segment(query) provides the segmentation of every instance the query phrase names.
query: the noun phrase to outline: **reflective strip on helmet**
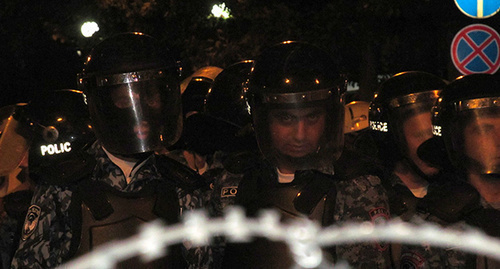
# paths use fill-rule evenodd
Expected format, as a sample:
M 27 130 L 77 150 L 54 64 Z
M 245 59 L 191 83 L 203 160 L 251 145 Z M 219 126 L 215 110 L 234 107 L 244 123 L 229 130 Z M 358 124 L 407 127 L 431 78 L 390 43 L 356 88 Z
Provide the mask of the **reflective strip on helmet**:
M 389 104 L 390 107 L 395 108 L 410 104 L 425 102 L 432 101 L 438 98 L 438 96 L 441 90 L 431 90 L 433 91 L 428 91 L 424 92 L 414 93 L 398 97 L 391 100 Z
M 333 93 L 331 89 L 322 89 L 324 90 L 311 91 L 295 93 L 269 93 L 263 94 L 263 103 L 283 103 L 287 104 L 300 103 L 316 101 L 325 100 L 331 97 Z
M 374 121 L 370 121 L 370 129 L 376 131 L 384 132 L 388 132 L 388 123 L 386 122 Z
M 148 70 L 131 72 L 118 74 L 100 75 L 95 75 L 96 84 L 98 87 L 115 85 L 126 84 L 135 82 L 146 81 L 161 78 L 165 76 L 164 70 L 152 69 L 154 70 Z M 86 80 L 90 79 L 94 75 L 90 74 L 86 76 L 81 76 L 79 79 L 79 84 L 83 84 L 85 79 Z
M 500 97 L 488 97 L 486 98 L 481 98 L 465 100 L 456 102 L 455 105 L 455 109 L 458 111 L 462 111 L 467 110 L 484 108 L 493 107 L 500 107 Z
M 442 126 L 436 125 L 432 125 L 432 132 L 434 136 L 442 136 Z

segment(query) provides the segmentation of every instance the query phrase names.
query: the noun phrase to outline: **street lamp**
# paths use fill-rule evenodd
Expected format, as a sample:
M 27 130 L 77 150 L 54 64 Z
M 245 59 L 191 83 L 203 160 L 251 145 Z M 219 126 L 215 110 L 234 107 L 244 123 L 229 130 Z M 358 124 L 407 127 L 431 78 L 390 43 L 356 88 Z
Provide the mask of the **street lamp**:
M 99 31 L 99 28 L 97 23 L 92 21 L 93 22 L 88 21 L 84 23 L 83 23 L 81 27 L 81 32 L 84 37 L 88 38 L 92 36 L 95 32 Z
M 231 17 L 230 10 L 225 5 L 225 3 L 223 3 L 216 5 L 218 4 L 213 5 L 211 12 L 211 14 L 215 17 L 220 18 L 227 19 Z

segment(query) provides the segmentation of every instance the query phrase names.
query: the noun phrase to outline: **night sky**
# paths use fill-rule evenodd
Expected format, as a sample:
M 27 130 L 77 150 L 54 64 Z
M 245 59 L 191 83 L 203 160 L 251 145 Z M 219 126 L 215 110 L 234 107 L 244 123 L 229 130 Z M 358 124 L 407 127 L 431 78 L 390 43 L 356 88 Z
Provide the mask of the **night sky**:
M 286 2 L 289 18 L 285 12 L 271 10 L 282 7 L 280 1 L 249 0 L 245 1 L 228 1 L 228 7 L 232 4 L 237 14 L 260 14 L 258 8 L 266 11 L 273 16 L 265 19 L 269 28 L 276 27 L 276 31 L 261 31 L 263 36 L 258 37 L 260 27 L 252 17 L 235 16 L 230 26 L 220 26 L 220 22 L 213 24 L 214 35 L 205 34 L 211 25 L 205 22 L 198 25 L 212 3 L 207 3 L 204 11 L 196 4 L 197 9 L 189 9 L 190 5 L 176 7 L 177 14 L 149 12 L 153 15 L 121 18 L 127 12 L 109 8 L 102 12 L 102 4 L 116 1 L 70 1 L 64 7 L 57 1 L 21 1 L 7 0 L 4 11 L 0 12 L 0 80 L 1 106 L 19 102 L 28 102 L 33 92 L 55 89 L 76 87 L 76 74 L 81 70 L 85 55 L 93 44 L 101 38 L 114 32 L 145 29 L 153 34 L 167 32 L 171 29 L 169 34 L 160 37 L 173 44 L 172 48 L 184 62 L 187 77 L 196 66 L 209 65 L 226 66 L 244 58 L 250 58 L 258 52 L 257 46 L 264 42 L 274 42 L 284 38 L 299 39 L 316 42 L 329 49 L 342 51 L 341 66 L 345 68 L 354 80 L 361 81 L 363 77 L 394 73 L 411 69 L 419 69 L 431 72 L 450 80 L 460 74 L 451 62 L 449 45 L 455 34 L 466 25 L 481 23 L 500 31 L 500 14 L 484 19 L 472 19 L 460 12 L 452 0 L 411 0 L 399 1 L 387 0 L 378 2 L 372 11 L 366 13 L 358 12 L 374 1 L 367 0 L 351 1 L 335 0 L 314 2 L 295 0 Z M 78 35 L 78 28 L 90 12 L 100 2 L 102 26 L 99 38 L 86 39 Z M 375 31 L 374 35 L 388 35 L 364 47 L 363 35 Z M 339 14 L 330 11 L 331 17 L 320 12 L 327 4 L 338 1 Z M 238 9 L 234 5 L 239 2 L 252 4 Z M 332 42 L 329 38 L 336 39 L 340 45 L 328 47 Z M 377 20 L 377 14 L 383 14 L 389 19 Z M 295 16 L 299 11 L 304 13 L 303 17 L 292 20 Z M 323 23 L 319 20 L 333 21 L 338 20 L 337 24 Z M 172 22 L 161 18 L 176 15 Z M 329 32 L 329 26 L 342 30 Z M 368 60 L 373 67 L 363 68 Z M 220 37 L 221 28 L 227 35 Z M 202 18 L 196 21 L 194 15 Z M 167 7 L 157 6 L 158 10 Z M 399 47 L 390 47 L 395 43 Z

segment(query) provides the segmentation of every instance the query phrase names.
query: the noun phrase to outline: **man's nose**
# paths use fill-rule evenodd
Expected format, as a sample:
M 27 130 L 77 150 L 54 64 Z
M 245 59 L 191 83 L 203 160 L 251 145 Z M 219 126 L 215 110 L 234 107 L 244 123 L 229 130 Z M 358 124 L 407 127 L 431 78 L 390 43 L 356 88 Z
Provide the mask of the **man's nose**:
M 297 140 L 303 140 L 306 138 L 307 132 L 307 124 L 306 126 L 305 120 L 298 120 L 295 126 L 294 138 Z

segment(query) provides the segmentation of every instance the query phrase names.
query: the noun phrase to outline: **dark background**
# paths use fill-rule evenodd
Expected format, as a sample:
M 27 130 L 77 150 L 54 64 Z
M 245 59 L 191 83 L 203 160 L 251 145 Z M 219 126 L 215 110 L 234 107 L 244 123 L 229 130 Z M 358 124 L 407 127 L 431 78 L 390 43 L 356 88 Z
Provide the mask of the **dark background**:
M 224 2 L 234 16 L 227 20 L 209 17 L 212 6 L 219 3 L 214 0 L 23 0 L 4 0 L 0 13 L 0 106 L 20 102 L 28 102 L 33 92 L 76 87 L 76 75 L 81 69 L 85 56 L 92 46 L 104 38 L 118 32 L 140 31 L 154 36 L 173 51 L 182 62 L 186 77 L 199 67 L 214 65 L 223 68 L 235 62 L 255 57 L 263 48 L 285 40 L 303 40 L 323 47 L 337 58 L 342 69 L 351 80 L 359 82 L 359 99 L 370 100 L 379 83 L 376 75 L 391 75 L 402 71 L 423 70 L 451 80 L 460 75 L 450 60 L 450 45 L 456 33 L 469 24 L 482 23 L 500 31 L 500 14 L 484 19 L 473 19 L 460 12 L 453 0 L 291 0 L 284 1 L 270 0 L 228 0 Z M 88 20 L 96 21 L 101 29 L 92 38 L 84 38 L 80 32 L 81 23 Z

